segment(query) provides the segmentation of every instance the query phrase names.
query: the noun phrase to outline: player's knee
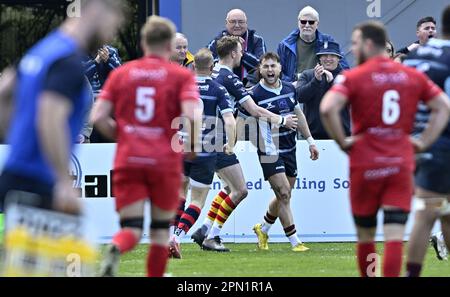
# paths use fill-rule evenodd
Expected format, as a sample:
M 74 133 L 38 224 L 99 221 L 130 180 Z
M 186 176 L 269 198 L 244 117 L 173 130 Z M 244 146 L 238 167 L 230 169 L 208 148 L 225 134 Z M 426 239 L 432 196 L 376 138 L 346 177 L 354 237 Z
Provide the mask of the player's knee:
M 408 217 L 409 213 L 403 210 L 384 210 L 384 225 L 393 224 L 405 225 L 408 219 Z
M 290 193 L 291 192 L 289 187 L 279 186 L 274 186 L 273 189 L 276 195 L 276 198 L 282 203 L 288 203 L 290 199 L 291 196 Z
M 169 237 L 169 230 L 170 220 L 152 220 L 151 224 L 150 225 L 150 233 L 151 241 L 153 244 L 165 246 L 167 244 Z
M 164 231 L 169 229 L 170 224 L 170 220 L 152 220 L 150 225 L 150 229 L 153 230 L 157 231 L 164 230 Z
M 121 219 L 120 224 L 121 228 L 126 228 L 139 229 L 143 229 L 144 219 L 143 217 L 138 217 L 136 218 L 129 218 Z
M 354 218 L 355 225 L 361 228 L 376 228 L 377 224 L 377 218 L 376 213 L 375 215 L 367 216 L 359 216 L 355 215 L 353 216 Z
M 131 229 L 138 238 L 140 238 L 143 229 L 144 219 L 143 217 L 138 217 L 140 218 L 129 218 L 121 219 L 120 224 L 121 228 L 123 229 L 128 228 L 126 229 Z

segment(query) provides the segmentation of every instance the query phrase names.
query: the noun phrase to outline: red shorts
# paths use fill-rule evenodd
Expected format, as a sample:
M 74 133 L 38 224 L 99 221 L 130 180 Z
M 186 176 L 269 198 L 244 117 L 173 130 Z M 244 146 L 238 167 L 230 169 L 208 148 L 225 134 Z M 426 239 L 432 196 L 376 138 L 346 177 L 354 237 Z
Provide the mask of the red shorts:
M 164 210 L 169 211 L 176 210 L 178 206 L 180 186 L 181 186 L 181 172 L 170 171 L 168 172 L 163 172 L 157 169 L 141 168 L 127 168 L 125 169 L 115 169 L 113 176 L 113 190 L 116 200 L 116 210 L 118 211 L 124 207 L 141 200 L 150 199 L 152 204 Z
M 381 168 L 352 168 L 350 171 L 350 194 L 351 206 L 353 215 L 360 216 L 374 216 L 382 206 L 390 206 L 402 209 L 407 212 L 410 211 L 413 192 L 413 171 L 407 168 L 396 166 L 390 166 Z

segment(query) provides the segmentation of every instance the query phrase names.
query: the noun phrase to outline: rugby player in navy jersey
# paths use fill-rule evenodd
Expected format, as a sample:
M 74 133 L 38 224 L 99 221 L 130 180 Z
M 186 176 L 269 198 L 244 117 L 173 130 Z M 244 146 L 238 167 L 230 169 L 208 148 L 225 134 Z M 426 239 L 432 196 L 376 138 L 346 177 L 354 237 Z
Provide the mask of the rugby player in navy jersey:
M 288 129 L 265 122 L 259 121 L 259 129 L 258 154 L 265 180 L 268 180 L 276 196 L 270 202 L 262 224 L 256 224 L 253 229 L 257 236 L 259 249 L 268 250 L 268 232 L 278 217 L 288 238 L 294 252 L 301 252 L 309 250 L 298 237 L 290 204 L 291 192 L 297 178 L 296 144 L 297 130 Z M 312 137 L 305 117 L 296 99 L 295 88 L 292 84 L 280 80 L 281 69 L 280 58 L 276 53 L 268 52 L 261 57 L 259 72 L 262 80 L 249 92 L 258 106 L 268 109 L 277 114 L 284 116 L 292 114 L 298 116 L 298 130 L 309 143 L 309 153 L 312 160 L 318 160 L 319 153 Z
M 438 258 L 444 259 L 447 252 L 445 245 L 450 248 L 450 127 L 449 123 L 445 130 L 431 147 L 418 158 L 417 167 L 415 176 L 416 190 L 415 194 L 417 210 L 413 229 L 410 237 L 406 272 L 407 276 L 414 277 L 420 276 L 430 234 L 436 220 L 440 220 L 444 242 L 437 242 L 437 238 L 432 238 Z M 409 54 L 404 63 L 424 72 L 427 76 L 450 96 L 450 6 L 447 6 L 442 15 L 442 38 L 429 39 L 428 43 Z M 425 104 L 420 104 L 416 118 L 414 134 L 421 135 L 435 119 L 429 108 Z
M 229 155 L 220 152 L 217 154 L 216 171 L 217 173 L 227 186 L 217 195 L 212 203 L 208 216 L 205 220 L 203 226 L 195 232 L 192 236 L 195 242 L 202 246 L 203 249 L 223 252 L 230 251 L 222 244 L 219 236 L 223 225 L 234 210 L 242 200 L 246 197 L 248 193 L 240 164 L 235 154 Z M 225 87 L 234 100 L 235 107 L 251 116 L 284 126 L 288 128 L 296 129 L 297 125 L 297 119 L 295 115 L 280 116 L 256 105 L 253 100 L 244 87 L 238 76 L 233 73 L 232 69 L 239 65 L 243 54 L 242 49 L 242 45 L 237 37 L 228 36 L 224 36 L 217 43 L 217 51 L 219 58 L 219 62 L 215 67 L 212 75 L 215 80 Z M 227 142 L 225 135 L 216 137 L 224 143 Z
M 213 180 L 216 163 L 216 151 L 223 152 L 228 155 L 232 155 L 236 137 L 235 132 L 235 120 L 233 114 L 233 104 L 227 90 L 222 86 L 211 78 L 213 68 L 214 60 L 213 56 L 210 50 L 203 48 L 194 56 L 194 68 L 196 75 L 196 79 L 203 105 L 203 126 L 201 138 L 202 150 L 196 154 L 197 157 L 192 161 L 184 161 L 184 173 L 185 177 L 190 183 L 184 183 L 184 196 L 186 198 L 190 184 L 191 190 L 191 203 L 183 213 L 175 230 L 175 234 L 172 236 L 169 247 L 170 255 L 175 258 L 181 258 L 180 248 L 179 245 L 182 238 L 186 235 L 197 220 L 203 207 L 211 185 Z M 218 129 L 225 130 L 228 142 L 221 147 L 220 142 L 218 147 L 215 140 Z M 217 127 L 219 112 L 222 117 L 225 125 L 224 127 Z

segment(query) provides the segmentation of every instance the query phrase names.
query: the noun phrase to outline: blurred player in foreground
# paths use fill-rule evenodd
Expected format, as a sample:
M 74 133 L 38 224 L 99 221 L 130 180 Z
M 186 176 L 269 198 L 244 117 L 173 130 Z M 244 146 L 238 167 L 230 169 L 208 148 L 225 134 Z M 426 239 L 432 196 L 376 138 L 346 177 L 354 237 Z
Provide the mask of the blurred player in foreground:
M 80 210 L 76 193 L 73 187 L 73 180 L 69 175 L 70 157 L 79 134 L 90 99 L 82 65 L 82 57 L 88 52 L 111 40 L 116 34 L 123 20 L 121 1 L 105 0 L 81 1 L 81 17 L 71 18 L 64 21 L 61 26 L 31 48 L 20 61 L 14 79 L 10 79 L 6 89 L 14 88 L 13 97 L 0 96 L 1 108 L 12 105 L 13 114 L 10 121 L 2 119 L 2 125 L 9 125 L 6 141 L 10 146 L 10 151 L 7 157 L 0 181 L 0 211 L 5 210 L 8 218 L 8 206 L 19 204 L 34 207 L 27 216 L 21 214 L 29 241 L 33 241 L 44 232 L 61 235 L 68 226 L 49 223 L 65 219 L 57 215 L 51 216 L 50 212 L 42 212 L 42 217 L 36 221 L 33 215 L 40 211 L 35 208 L 79 214 Z M 7 249 L 12 250 L 22 248 L 6 240 Z M 50 256 L 57 250 L 56 246 L 45 251 Z M 39 269 L 47 264 L 46 259 L 41 259 L 41 265 L 33 267 Z M 34 252 L 40 247 L 33 246 Z M 45 225 L 49 228 L 41 230 Z
M 336 79 L 335 85 L 325 96 L 321 104 L 321 112 L 325 127 L 329 134 L 350 157 L 350 192 L 351 208 L 358 235 L 357 256 L 361 276 L 375 276 L 375 266 L 373 262 L 377 258 L 374 244 L 378 210 L 382 209 L 384 213 L 384 232 L 385 242 L 383 268 L 383 275 L 389 277 L 398 277 L 401 271 L 404 230 L 408 217 L 413 191 L 414 151 L 421 152 L 430 146 L 438 137 L 448 122 L 450 105 L 447 97 L 440 88 L 420 72 L 390 60 L 384 53 L 387 39 L 387 35 L 383 25 L 375 22 L 368 22 L 355 27 L 352 36 L 352 51 L 359 65 Z M 420 99 L 431 109 L 430 123 L 418 140 L 410 138 L 417 106 Z M 339 113 L 346 104 L 351 105 L 353 136 L 346 139 Z
M 167 19 L 151 15 L 141 31 L 141 43 L 145 56 L 138 60 L 127 63 L 112 72 L 105 85 L 94 108 L 91 119 L 95 126 L 107 137 L 117 140 L 117 149 L 114 164 L 113 186 L 116 199 L 116 208 L 120 218 L 121 229 L 114 236 L 103 262 L 101 272 L 101 276 L 115 276 L 120 255 L 132 250 L 141 239 L 144 220 L 144 203 L 149 199 L 151 204 L 150 247 L 147 260 L 147 275 L 151 277 L 163 277 L 168 257 L 169 224 L 175 213 L 179 200 L 179 191 L 181 184 L 182 155 L 176 132 L 179 125 L 176 120 L 182 115 L 189 119 L 190 125 L 187 129 L 191 146 L 195 145 L 201 125 L 202 110 L 193 72 L 169 61 L 173 48 L 173 40 L 176 31 L 173 23 Z M 190 132 L 196 126 L 198 132 Z

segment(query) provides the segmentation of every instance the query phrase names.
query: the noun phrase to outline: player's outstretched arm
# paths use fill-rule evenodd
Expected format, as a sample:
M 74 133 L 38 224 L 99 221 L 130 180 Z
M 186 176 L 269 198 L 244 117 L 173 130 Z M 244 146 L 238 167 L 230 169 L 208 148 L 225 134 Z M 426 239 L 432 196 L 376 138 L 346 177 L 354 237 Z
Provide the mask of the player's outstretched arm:
M 225 130 L 228 141 L 224 148 L 225 149 L 225 153 L 231 154 L 233 153 L 233 149 L 235 145 L 236 139 L 236 122 L 232 112 L 227 112 L 229 113 L 222 114 L 225 125 Z
M 10 67 L 3 70 L 0 79 L 0 137 L 3 137 L 5 135 L 8 128 L 12 112 L 13 104 L 13 92 L 15 84 L 16 78 L 16 69 Z
M 340 115 L 341 110 L 343 109 L 346 104 L 348 100 L 346 96 L 338 92 L 332 91 L 328 91 L 325 95 L 321 103 L 320 108 L 321 119 L 325 129 L 331 138 L 335 140 L 342 150 L 346 151 L 350 148 L 351 144 L 347 142 L 343 126 Z
M 90 122 L 102 135 L 114 141 L 116 137 L 116 129 L 117 129 L 115 120 L 111 116 L 113 109 L 113 103 L 107 100 L 104 100 L 100 97 L 95 103 L 91 113 Z
M 450 113 L 450 100 L 448 96 L 442 91 L 438 96 L 427 102 L 427 105 L 431 110 L 430 118 L 427 127 L 418 139 L 413 141 L 416 151 L 421 152 L 425 150 L 433 144 L 441 134 L 447 125 L 448 125 Z
M 256 104 L 253 99 L 249 99 L 242 103 L 242 107 L 246 109 L 251 115 L 257 118 L 263 118 L 268 119 L 271 123 L 283 126 L 289 129 L 293 129 L 293 130 L 297 129 L 297 124 L 298 120 L 296 116 L 290 115 L 284 117 L 273 113 L 257 105 Z
M 314 139 L 311 134 L 306 118 L 299 105 L 297 105 L 294 110 L 295 113 L 298 119 L 298 130 L 303 136 L 307 141 L 309 145 L 310 157 L 313 160 L 317 160 L 319 157 L 319 152 L 316 146 Z

